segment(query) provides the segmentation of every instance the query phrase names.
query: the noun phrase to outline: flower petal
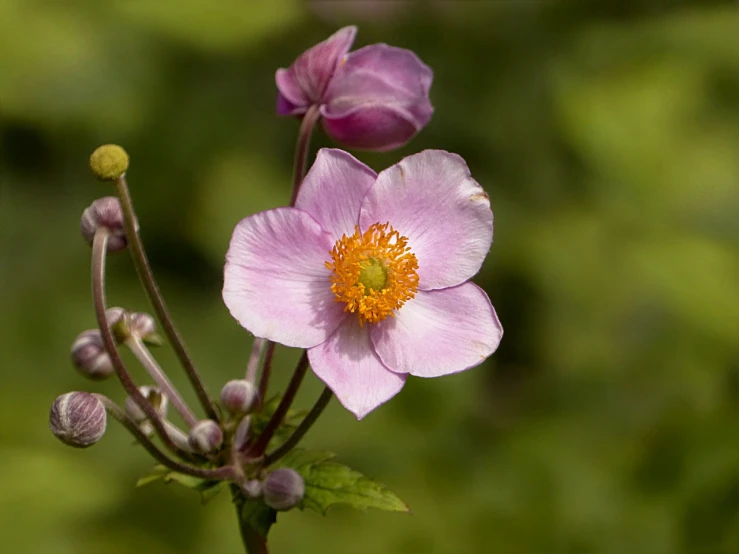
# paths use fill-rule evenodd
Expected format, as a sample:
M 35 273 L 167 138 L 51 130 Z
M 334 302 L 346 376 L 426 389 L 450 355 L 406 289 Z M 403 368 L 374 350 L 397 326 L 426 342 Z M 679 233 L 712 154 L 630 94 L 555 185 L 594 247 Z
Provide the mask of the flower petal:
M 256 336 L 294 347 L 309 348 L 326 340 L 346 316 L 343 311 L 343 304 L 336 303 L 330 288 L 329 271 L 324 265 L 335 242 L 310 215 L 294 208 L 278 208 L 253 215 L 241 221 L 235 228 L 226 258 L 223 299 L 230 312 L 241 325 Z
M 332 77 L 349 50 L 354 40 L 357 30 L 356 26 L 349 26 L 341 29 L 322 42 L 314 46 L 299 56 L 292 65 L 290 69 L 300 87 L 312 103 L 320 103 Z
M 379 174 L 377 180 L 365 197 L 360 214 L 360 227 L 363 231 L 373 224 L 389 222 L 394 229 L 409 239 L 409 246 L 418 259 L 419 288 L 424 291 L 459 285 L 478 272 L 491 244 L 493 232 L 493 217 L 488 196 L 476 181 L 472 178 L 464 160 L 457 155 L 438 150 L 427 150 L 406 158 Z
M 331 336 L 327 341 L 309 350 L 308 355 L 311 366 L 315 374 L 332 390 L 344 407 L 361 419 L 371 411 L 397 394 L 402 388 L 407 376 L 394 373 L 384 366 L 374 350 L 370 339 L 369 326 L 360 327 L 356 316 L 350 315 Z
M 385 151 L 400 147 L 417 134 L 421 127 L 411 114 L 400 108 L 388 105 L 378 104 L 366 104 L 340 116 L 330 115 L 325 106 L 321 106 L 322 124 L 327 134 L 337 142 L 349 148 L 377 151 Z
M 360 49 L 348 55 L 346 63 L 340 66 L 330 84 L 325 96 L 325 105 L 322 109 L 324 127 L 335 140 L 352 147 L 379 150 L 387 150 L 402 145 L 428 123 L 433 112 L 429 97 L 429 91 L 433 77 L 432 71 L 412 51 L 383 44 L 375 44 Z
M 362 200 L 377 176 L 374 171 L 349 154 L 340 149 L 320 149 L 314 163 L 302 183 L 295 206 L 312 215 L 331 236 L 336 241 L 345 234 L 351 235 L 359 221 L 359 213 Z
M 458 372 L 480 364 L 496 350 L 503 334 L 501 325 L 486 293 L 475 284 L 469 282 L 452 288 L 430 291 L 419 291 L 416 296 L 395 313 L 395 317 L 386 319 L 372 328 L 371 337 L 377 353 L 385 365 L 395 371 L 422 377 L 435 377 Z
M 298 83 L 293 71 L 290 69 L 278 69 L 276 73 L 275 79 L 278 90 L 276 111 L 278 115 L 297 115 L 306 111 L 311 102 Z

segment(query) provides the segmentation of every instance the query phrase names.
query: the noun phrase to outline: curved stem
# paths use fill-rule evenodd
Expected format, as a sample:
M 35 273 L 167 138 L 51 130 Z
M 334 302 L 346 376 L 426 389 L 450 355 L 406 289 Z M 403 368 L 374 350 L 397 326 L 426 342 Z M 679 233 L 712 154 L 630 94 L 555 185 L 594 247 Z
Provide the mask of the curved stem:
M 184 459 L 191 459 L 190 455 L 176 445 L 168 435 L 159 415 L 152 405 L 145 399 L 133 381 L 125 367 L 118 351 L 115 340 L 108 324 L 106 316 L 105 281 L 105 264 L 109 232 L 107 228 L 100 227 L 94 236 L 92 250 L 92 280 L 93 302 L 98 324 L 105 349 L 110 358 L 117 376 L 127 394 L 132 397 L 135 402 L 151 422 L 160 438 L 169 449 Z
M 309 365 L 306 351 L 304 351 L 301 357 L 285 392 L 277 408 L 268 422 L 263 431 L 249 451 L 250 456 L 255 457 L 261 456 L 266 449 L 270 441 L 282 422 L 295 397 L 304 377 Z
M 315 104 L 309 107 L 302 120 L 298 136 L 294 160 L 293 187 L 289 206 L 294 206 L 296 201 L 299 190 L 306 172 L 306 165 L 308 152 L 313 131 L 320 116 L 320 107 Z
M 285 443 L 284 443 L 273 452 L 267 455 L 264 460 L 263 465 L 268 466 L 280 459 L 296 446 L 322 413 L 325 408 L 328 404 L 333 396 L 332 391 L 326 386 L 318 399 L 305 418 Z
M 261 405 L 266 398 L 268 387 L 272 361 L 276 347 L 276 343 L 269 341 L 268 340 L 259 384 L 258 395 L 258 400 Z
M 130 194 L 124 174 L 116 181 L 116 185 L 123 213 L 126 233 L 134 264 L 148 296 L 161 324 L 197 395 L 200 402 L 209 418 L 219 422 L 218 415 L 204 387 L 202 382 L 170 315 L 154 277 L 137 228 L 135 212 Z
M 181 416 L 190 429 L 198 422 L 197 418 L 181 396 L 171 381 L 161 368 L 141 339 L 136 336 L 131 336 L 124 342 L 149 374 L 163 393 L 167 395 L 172 404 Z
M 94 395 L 101 400 L 109 413 L 124 426 L 149 453 L 160 463 L 166 467 L 176 472 L 186 474 L 205 479 L 214 480 L 232 479 L 234 475 L 233 467 L 227 466 L 215 469 L 201 468 L 183 464 L 171 459 L 163 452 L 142 432 L 137 424 L 116 404 L 106 396 L 99 394 Z
M 252 345 L 252 349 L 250 355 L 247 365 L 245 380 L 253 384 L 256 382 L 257 371 L 263 354 L 267 345 L 268 341 L 263 338 L 255 337 Z

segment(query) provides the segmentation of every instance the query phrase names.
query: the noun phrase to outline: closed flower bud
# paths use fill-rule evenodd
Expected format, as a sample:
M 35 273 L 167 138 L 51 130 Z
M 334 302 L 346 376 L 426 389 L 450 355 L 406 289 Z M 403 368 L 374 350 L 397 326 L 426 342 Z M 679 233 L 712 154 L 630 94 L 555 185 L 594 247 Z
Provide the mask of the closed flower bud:
M 59 396 L 53 404 L 50 413 L 50 429 L 54 435 L 67 445 L 79 448 L 86 448 L 98 442 L 105 432 L 107 419 L 106 409 L 101 401 L 94 395 L 84 392 L 72 392 Z
M 225 384 L 221 392 L 220 397 L 222 406 L 229 412 L 233 414 L 244 414 L 249 412 L 253 406 L 257 395 L 257 391 L 253 384 L 246 380 L 231 380 Z
M 124 175 L 128 168 L 129 164 L 129 157 L 127 153 L 121 146 L 113 144 L 107 144 L 99 147 L 91 154 L 89 162 L 90 168 L 94 175 L 101 181 L 113 181 Z
M 74 365 L 79 371 L 83 375 L 93 380 L 102 380 L 111 376 L 115 372 L 110 358 L 105 350 L 99 330 L 93 329 L 84 331 L 78 335 L 73 344 L 71 350 L 71 358 Z
M 81 232 L 86 241 L 91 245 L 98 229 L 103 227 L 109 229 L 109 237 L 107 247 L 108 252 L 118 252 L 124 250 L 127 245 L 127 239 L 125 234 L 123 213 L 118 198 L 112 196 L 108 196 L 96 200 L 87 208 L 83 212 L 80 223 Z
M 259 497 L 262 493 L 262 484 L 259 480 L 253 479 L 245 482 L 242 486 L 242 488 L 246 495 L 251 498 L 255 498 Z
M 157 413 L 162 417 L 166 417 L 169 403 L 167 396 L 160 392 L 158 388 L 151 386 L 143 386 L 138 389 L 144 397 L 154 408 Z M 125 410 L 128 416 L 134 421 L 138 423 L 144 422 L 148 417 L 138 405 L 133 398 L 129 396 L 125 402 Z
M 300 474 L 294 470 L 289 468 L 282 468 L 274 471 L 268 475 L 263 484 L 262 491 L 265 503 L 272 508 L 276 510 L 288 510 L 296 506 L 303 498 L 305 491 L 305 486 L 304 481 Z
M 200 420 L 190 431 L 188 441 L 193 451 L 202 454 L 208 454 L 217 451 L 223 443 L 223 434 L 221 429 L 215 421 L 211 420 Z

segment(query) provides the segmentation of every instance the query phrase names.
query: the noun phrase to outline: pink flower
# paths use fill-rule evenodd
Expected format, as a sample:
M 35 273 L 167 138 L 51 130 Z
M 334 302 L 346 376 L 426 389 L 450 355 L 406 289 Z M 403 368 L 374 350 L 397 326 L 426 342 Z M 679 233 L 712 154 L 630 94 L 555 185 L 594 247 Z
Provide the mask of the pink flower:
M 307 348 L 312 371 L 331 388 L 343 405 L 360 418 L 401 391 L 407 376 L 435 377 L 458 372 L 479 364 L 496 350 L 503 332 L 486 292 L 468 280 L 478 272 L 492 242 L 493 218 L 488 197 L 458 155 L 431 149 L 409 157 L 379 174 L 341 150 L 322 149 L 303 183 L 295 207 L 276 208 L 247 217 L 236 226 L 227 255 L 223 298 L 232 315 L 252 334 L 293 347 Z
M 348 54 L 358 28 L 352 26 L 343 28 L 323 42 L 307 50 L 287 69 L 279 69 L 275 75 L 278 90 L 277 111 L 279 115 L 303 115 L 311 105 L 319 105 L 325 131 L 336 141 L 348 147 L 373 150 L 388 150 L 404 145 L 430 120 L 433 110 L 429 100 L 429 90 L 433 76 L 432 71 L 411 51 L 382 44 L 370 45 Z

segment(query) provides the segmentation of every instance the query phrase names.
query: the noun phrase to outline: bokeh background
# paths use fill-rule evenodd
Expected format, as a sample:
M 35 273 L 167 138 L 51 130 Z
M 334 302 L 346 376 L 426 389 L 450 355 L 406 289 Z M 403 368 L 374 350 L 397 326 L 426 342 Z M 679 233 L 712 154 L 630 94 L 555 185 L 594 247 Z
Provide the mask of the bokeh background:
M 234 223 L 251 213 L 287 203 L 297 121 L 275 117 L 274 71 L 345 24 L 359 24 L 358 46 L 381 41 L 412 49 L 435 70 L 433 120 L 419 136 L 399 152 L 357 155 L 378 170 L 426 147 L 461 153 L 492 199 L 496 225 L 493 249 L 476 281 L 487 290 L 507 331 L 499 351 L 475 370 L 437 380 L 411 379 L 401 395 L 359 423 L 334 401 L 305 444 L 338 452 L 341 460 L 387 484 L 411 506 L 413 515 L 335 509 L 327 517 L 297 512 L 282 514 L 270 538 L 274 553 L 563 554 L 736 554 L 739 550 L 739 16 L 735 2 L 647 0 L 557 1 L 158 1 L 58 2 L 2 0 L 0 6 L 0 525 L 1 550 L 15 554 L 238 553 L 241 545 L 227 493 L 203 508 L 194 492 L 158 483 L 136 490 L 134 484 L 153 464 L 114 421 L 103 441 L 85 452 L 64 447 L 48 432 L 48 408 L 57 395 L 70 390 L 99 390 L 123 401 L 117 383 L 87 384 L 71 367 L 67 350 L 78 331 L 94 326 L 89 287 L 89 250 L 78 235 L 79 214 L 93 199 L 112 192 L 89 175 L 86 158 L 99 143 L 120 142 L 131 154 L 129 177 L 149 253 L 172 310 L 212 393 L 242 374 L 252 340 L 229 316 L 220 299 L 224 255 Z M 110 302 L 136 310 L 148 309 L 126 255 L 110 260 Z M 278 350 L 275 387 L 286 381 L 298 353 Z M 161 348 L 159 358 L 183 389 L 188 388 L 170 350 Z M 307 408 L 322 388 L 311 374 L 298 401 Z M 313 148 L 332 143 L 320 132 Z

